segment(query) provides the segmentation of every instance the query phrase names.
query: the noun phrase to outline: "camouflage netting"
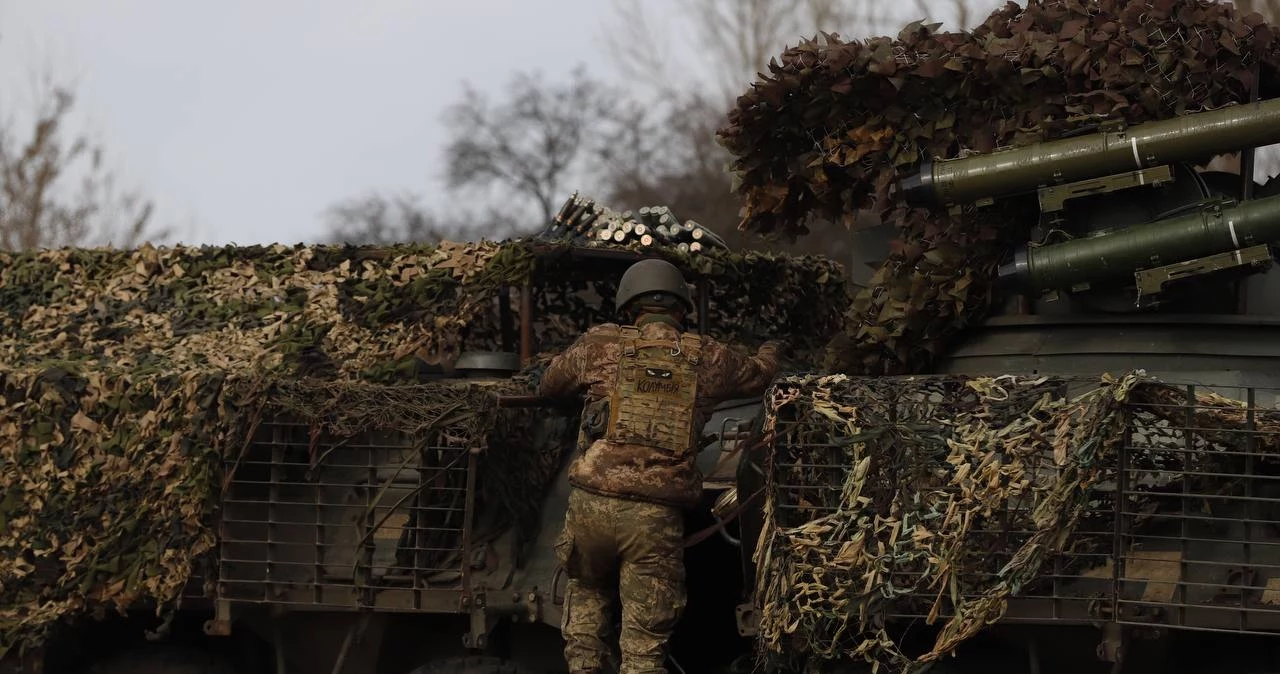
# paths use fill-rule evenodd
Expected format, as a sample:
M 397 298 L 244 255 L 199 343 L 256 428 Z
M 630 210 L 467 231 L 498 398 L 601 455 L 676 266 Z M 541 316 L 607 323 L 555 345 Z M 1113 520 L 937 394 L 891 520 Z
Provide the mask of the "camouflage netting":
M 970 33 L 938 33 L 935 27 L 912 22 L 896 37 L 846 43 L 834 37 L 789 48 L 737 103 L 720 135 L 735 159 L 736 190 L 745 198 L 743 229 L 802 235 L 807 217 L 819 217 L 851 224 L 858 210 L 870 211 L 899 228 L 902 242 L 848 309 L 845 331 L 831 344 L 827 369 L 852 374 L 924 373 L 950 338 L 989 309 L 995 269 L 1012 244 L 1024 243 L 1038 216 L 1034 203 L 1008 202 L 951 216 L 945 209 L 909 209 L 895 187 L 923 157 L 949 158 L 1057 135 L 1110 118 L 1139 122 L 1246 101 L 1259 66 L 1263 88 L 1275 90 L 1280 53 L 1279 29 L 1265 24 L 1257 13 L 1242 15 L 1231 5 L 1182 0 L 1148 2 L 1028 0 L 1025 9 L 1009 2 Z
M 313 425 L 313 433 L 342 437 L 368 430 L 433 431 L 492 452 L 481 475 L 482 498 L 508 507 L 508 517 L 526 522 L 530 512 L 517 506 L 550 478 L 557 456 L 523 455 L 533 410 L 492 416 L 494 392 L 528 392 L 537 380 L 537 368 L 501 386 L 438 379 L 461 349 L 501 349 L 503 313 L 497 300 L 505 287 L 532 283 L 536 308 L 535 348 L 560 350 L 604 313 L 584 297 L 592 284 L 566 245 L 519 241 L 386 247 L 294 246 L 102 250 L 72 249 L 0 256 L 0 379 L 6 408 L 0 447 L 0 651 L 37 642 L 61 619 L 115 608 L 171 605 L 215 542 L 211 522 L 216 513 L 224 458 L 241 456 L 262 419 L 281 413 Z M 694 256 L 655 250 L 719 285 L 709 298 L 713 334 L 759 341 L 778 336 L 795 345 L 800 355 L 814 351 L 837 327 L 845 291 L 840 266 L 816 259 L 737 254 L 716 249 Z M 519 304 L 511 292 L 510 318 L 518 326 Z M 758 302 L 762 311 L 744 311 L 743 302 Z M 617 263 L 605 276 L 621 274 Z
M 205 525 L 219 465 L 217 454 L 242 418 L 234 399 L 226 395 L 225 378 L 207 371 L 168 375 L 89 372 L 80 374 L 54 367 L 40 371 L 6 369 L 1 374 L 5 399 L 5 422 L 0 431 L 0 483 L 4 496 L 0 506 L 0 652 L 40 634 L 57 619 L 102 607 L 126 606 L 143 597 L 172 598 L 183 588 L 193 560 L 212 549 L 212 531 Z
M 853 658 L 898 672 L 941 657 L 1003 615 L 1009 599 L 1035 585 L 1055 558 L 1079 566 L 1073 533 L 1087 511 L 1095 511 L 1102 483 L 1116 480 L 1117 451 L 1129 431 L 1146 436 L 1164 435 L 1168 447 L 1186 447 L 1162 420 L 1196 430 L 1194 458 L 1178 454 L 1186 480 L 1198 480 L 1197 473 L 1225 474 L 1230 461 L 1243 461 L 1243 442 L 1259 442 L 1273 459 L 1279 449 L 1280 412 L 1255 410 L 1252 431 L 1244 435 L 1245 404 L 1205 391 L 1189 401 L 1185 390 L 1132 373 L 1093 381 L 1039 377 L 975 377 L 947 376 L 856 378 L 840 375 L 787 377 L 768 393 L 766 429 L 774 438 L 766 478 L 765 526 L 758 541 L 756 602 L 760 611 L 760 656 L 800 667 L 810 661 Z M 921 615 L 940 626 L 933 646 L 911 656 L 884 628 L 886 615 Z M 1160 452 L 1129 450 L 1132 475 L 1159 472 Z M 1135 447 L 1159 447 L 1154 437 L 1130 438 Z
M 842 307 L 847 306 L 849 295 L 842 265 L 819 257 L 796 257 L 751 251 L 739 253 L 716 249 L 688 255 L 667 248 L 644 250 L 645 254 L 662 257 L 684 268 L 691 282 L 710 282 L 708 331 L 713 337 L 744 348 L 753 348 L 770 339 L 782 339 L 788 350 L 788 366 L 801 370 L 817 364 L 828 341 L 840 328 Z M 612 301 L 619 272 L 602 279 L 560 279 L 553 275 L 582 263 L 570 257 L 570 248 L 561 253 L 545 253 L 541 265 L 549 270 L 547 277 L 540 282 L 542 293 L 535 298 L 535 337 L 542 352 L 557 352 L 569 344 L 588 325 L 617 320 Z M 496 313 L 488 319 L 496 325 Z

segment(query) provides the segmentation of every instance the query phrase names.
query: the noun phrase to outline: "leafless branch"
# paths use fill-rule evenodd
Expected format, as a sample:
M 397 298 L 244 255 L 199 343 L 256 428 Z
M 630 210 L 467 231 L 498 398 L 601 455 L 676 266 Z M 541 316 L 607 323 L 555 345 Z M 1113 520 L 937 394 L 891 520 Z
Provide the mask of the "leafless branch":
M 9 121 L 0 126 L 0 248 L 11 251 L 81 245 L 112 245 L 131 248 L 145 240 L 159 242 L 168 236 L 168 230 L 152 230 L 149 226 L 153 210 L 151 203 L 134 192 L 117 192 L 114 175 L 105 167 L 103 148 L 84 136 L 69 136 L 65 125 L 76 101 L 72 92 L 46 77 L 41 80 L 29 125 L 23 127 Z
M 329 241 L 337 243 L 385 245 L 400 243 L 437 243 L 444 240 L 467 240 L 479 236 L 491 239 L 499 239 L 519 234 L 521 227 L 517 220 L 496 209 L 488 209 L 478 213 L 456 213 L 446 217 L 436 216 L 420 205 L 420 199 L 417 195 L 406 193 L 390 196 L 372 192 L 363 196 L 349 199 L 331 206 L 326 213 Z
M 673 66 L 666 55 L 671 53 L 673 29 L 657 24 L 645 8 L 653 4 L 644 0 L 614 0 L 615 15 L 602 36 L 601 47 L 625 81 L 643 86 L 662 96 L 675 94 L 680 85 Z
M 533 201 L 543 222 L 549 221 L 562 200 L 567 181 L 578 176 L 588 157 L 599 150 L 600 128 L 611 123 L 614 115 L 610 92 L 579 69 L 567 85 L 550 85 L 533 75 L 519 74 L 513 80 L 507 101 L 496 107 L 469 88 L 461 102 L 450 109 L 448 119 L 454 139 L 446 149 L 448 185 L 453 189 L 498 187 Z
M 971 27 L 970 23 L 971 19 L 971 8 L 969 4 L 966 0 L 955 0 L 954 4 L 956 11 L 957 29 L 967 30 Z
M 649 88 L 663 98 L 674 96 L 686 90 L 714 91 L 719 94 L 721 103 L 730 101 L 743 91 L 758 73 L 765 69 L 770 58 L 788 46 L 823 32 L 852 36 L 871 34 L 880 29 L 887 12 L 884 0 L 685 0 L 679 4 L 682 23 L 692 30 L 691 40 L 711 65 L 711 72 L 700 75 L 672 63 L 664 41 L 669 32 L 655 28 L 655 21 L 642 0 L 614 0 L 615 20 L 607 35 L 608 52 L 627 81 Z M 673 75 L 696 78 L 694 82 L 683 81 Z

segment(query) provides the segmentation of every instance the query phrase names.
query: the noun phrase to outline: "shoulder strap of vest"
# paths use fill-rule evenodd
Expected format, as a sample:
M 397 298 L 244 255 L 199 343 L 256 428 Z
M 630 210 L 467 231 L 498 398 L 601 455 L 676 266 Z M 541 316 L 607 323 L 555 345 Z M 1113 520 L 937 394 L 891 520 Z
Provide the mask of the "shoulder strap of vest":
M 692 364 L 696 365 L 700 362 L 703 343 L 702 336 L 695 333 L 682 333 L 680 337 L 680 347 Z
M 626 357 L 632 357 L 636 356 L 639 340 L 641 335 L 641 331 L 637 326 L 629 325 L 620 326 L 620 340 L 622 347 L 622 355 Z
M 620 338 L 622 349 L 622 355 L 626 357 L 636 357 L 639 348 L 656 347 L 672 348 L 673 344 L 667 340 L 644 339 L 639 327 L 631 325 L 620 326 Z M 703 343 L 702 336 L 695 333 L 678 333 L 676 345 L 691 363 L 696 365 L 700 362 Z

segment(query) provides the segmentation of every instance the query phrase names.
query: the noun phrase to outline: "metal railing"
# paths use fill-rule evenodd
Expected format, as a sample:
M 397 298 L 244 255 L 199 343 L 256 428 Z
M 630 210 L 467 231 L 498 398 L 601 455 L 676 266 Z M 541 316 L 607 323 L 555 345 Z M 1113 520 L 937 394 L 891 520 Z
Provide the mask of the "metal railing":
M 1226 395 L 1241 404 L 1231 409 L 1230 423 L 1210 417 L 1223 411 L 1222 401 L 1207 404 L 1196 398 L 1204 387 L 1178 387 L 1180 403 L 1127 402 L 1125 439 L 1103 466 L 1080 521 L 1068 537 L 1063 553 L 1046 559 L 1034 581 L 1020 588 L 1010 599 L 1003 621 L 1117 622 L 1137 625 L 1248 633 L 1280 632 L 1280 414 L 1273 405 L 1280 396 L 1273 390 L 1234 388 Z M 806 431 L 797 410 L 785 406 L 778 411 L 771 487 L 777 526 L 795 528 L 836 511 L 849 470 L 848 438 L 827 438 Z M 967 554 L 976 562 L 957 559 L 969 587 L 985 587 L 1033 532 L 1010 522 L 1028 522 L 1029 498 L 1009 498 L 1001 510 L 967 533 Z M 936 590 L 904 596 L 886 605 L 884 617 L 919 618 L 927 616 L 939 594 Z M 887 515 L 894 499 L 909 494 L 910 475 L 896 475 L 899 483 L 874 492 L 868 509 Z M 946 429 L 914 428 L 912 435 L 945 445 Z M 909 568 L 890 577 L 897 587 L 911 587 L 920 576 Z M 882 429 L 868 428 L 858 440 L 873 445 Z M 924 461 L 909 470 L 945 470 L 945 465 Z M 913 448 L 921 457 L 938 448 Z
M 411 437 L 396 433 L 364 433 L 347 439 L 312 436 L 308 426 L 277 419 L 262 423 L 244 456 L 229 458 L 225 467 L 230 479 L 221 514 L 217 598 L 230 601 L 344 609 L 371 608 L 404 611 L 456 611 L 470 565 L 467 536 L 472 514 L 475 473 L 475 454 L 440 437 Z

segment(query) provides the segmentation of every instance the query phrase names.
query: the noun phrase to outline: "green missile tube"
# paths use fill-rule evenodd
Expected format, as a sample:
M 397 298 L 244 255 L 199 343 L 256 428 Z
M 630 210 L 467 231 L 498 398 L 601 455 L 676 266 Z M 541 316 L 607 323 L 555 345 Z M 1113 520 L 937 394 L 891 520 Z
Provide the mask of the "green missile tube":
M 1032 293 L 1048 289 L 1063 289 L 1087 282 L 1101 282 L 1133 277 L 1136 271 L 1280 240 L 1280 195 L 1222 207 L 1212 204 L 1195 213 L 1133 226 L 1117 231 L 1050 245 L 1018 249 L 1011 262 L 1002 266 L 998 272 L 1001 281 L 1013 283 Z
M 914 206 L 966 203 L 987 197 L 996 198 L 1034 190 L 1040 187 L 1138 170 L 1171 163 L 1206 159 L 1214 155 L 1250 147 L 1260 147 L 1280 142 L 1280 97 L 1138 124 L 1124 130 L 1060 139 L 969 157 L 923 163 L 920 172 L 903 180 L 901 187 L 908 203 Z

